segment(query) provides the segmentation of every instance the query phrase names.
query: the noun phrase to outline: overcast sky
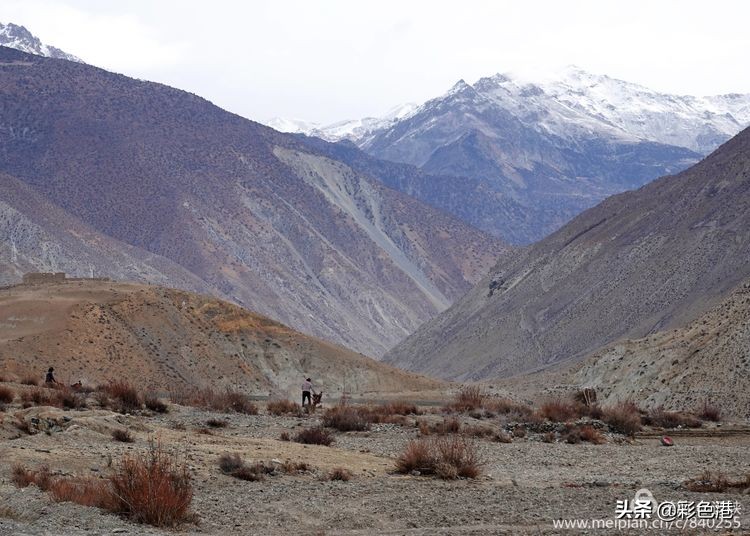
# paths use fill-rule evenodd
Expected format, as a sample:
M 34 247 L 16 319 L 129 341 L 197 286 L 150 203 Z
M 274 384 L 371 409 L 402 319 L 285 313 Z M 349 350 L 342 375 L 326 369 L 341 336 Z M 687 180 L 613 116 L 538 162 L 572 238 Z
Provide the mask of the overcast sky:
M 329 123 L 340 119 L 380 115 L 401 102 L 420 102 L 441 94 L 461 78 L 469 82 L 497 72 L 555 69 L 570 64 L 668 92 L 698 95 L 750 91 L 750 30 L 750 2 L 742 1 L 502 1 L 278 0 L 268 1 L 24 0 L 0 0 L 0 21 L 22 24 L 44 41 L 106 69 L 192 91 L 229 110 L 259 121 L 277 116 Z

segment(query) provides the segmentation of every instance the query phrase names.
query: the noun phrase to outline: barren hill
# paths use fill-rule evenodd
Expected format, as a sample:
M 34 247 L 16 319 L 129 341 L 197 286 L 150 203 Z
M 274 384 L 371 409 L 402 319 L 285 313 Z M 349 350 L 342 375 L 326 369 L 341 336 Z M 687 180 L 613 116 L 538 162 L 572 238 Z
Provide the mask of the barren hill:
M 548 238 L 496 265 L 487 278 L 447 311 L 423 327 L 389 353 L 385 360 L 400 367 L 453 379 L 477 379 L 518 374 L 569 359 L 577 359 L 622 337 L 635 338 L 685 325 L 725 298 L 735 286 L 750 276 L 750 129 L 746 129 L 698 164 L 678 175 L 664 177 L 638 190 L 617 195 L 588 210 Z
M 291 135 L 281 133 L 227 112 L 192 94 L 155 83 L 136 80 L 79 63 L 40 57 L 0 47 L 0 170 L 20 180 L 49 202 L 103 235 L 171 261 L 200 280 L 202 287 L 307 333 L 377 356 L 458 298 L 485 274 L 505 247 L 501 242 L 442 212 L 383 185 L 376 170 L 354 169 Z M 0 282 L 14 282 L 19 266 L 0 274 Z M 176 277 L 165 284 L 176 287 L 182 284 Z M 81 266 L 84 276 L 90 267 Z
M 279 323 L 218 299 L 182 291 L 147 285 L 96 281 L 72 281 L 58 284 L 20 285 L 0 290 L 0 367 L 6 373 L 22 377 L 32 372 L 41 377 L 48 366 L 54 366 L 60 380 L 70 383 L 80 380 L 94 384 L 113 379 L 125 379 L 142 387 L 165 390 L 199 386 L 232 387 L 258 394 L 274 393 L 296 395 L 301 380 L 308 374 L 315 379 L 317 388 L 330 393 L 357 393 L 435 389 L 441 382 L 398 370 L 341 347 L 297 332 Z
M 632 400 L 645 407 L 663 406 L 668 409 L 691 411 L 706 403 L 717 406 L 727 415 L 750 417 L 750 282 L 745 282 L 737 287 L 726 299 L 686 326 L 671 330 L 658 332 L 639 339 L 623 339 L 595 352 L 584 360 L 573 364 L 562 363 L 543 372 L 512 378 L 499 382 L 499 386 L 537 400 L 546 393 L 568 392 L 585 387 L 595 388 L 599 401 L 608 404 L 620 401 Z

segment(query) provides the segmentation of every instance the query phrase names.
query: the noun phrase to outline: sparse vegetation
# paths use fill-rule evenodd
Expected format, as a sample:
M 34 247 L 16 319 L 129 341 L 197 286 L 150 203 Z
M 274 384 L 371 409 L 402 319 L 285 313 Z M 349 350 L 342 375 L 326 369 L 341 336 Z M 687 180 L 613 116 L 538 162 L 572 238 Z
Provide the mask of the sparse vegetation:
M 327 476 L 327 480 L 336 481 L 349 481 L 353 476 L 352 472 L 347 469 L 339 467 L 335 467 L 329 472 Z
M 322 418 L 323 425 L 337 430 L 343 432 L 369 430 L 370 424 L 368 420 L 360 409 L 346 404 L 341 404 L 327 410 L 324 414 Z
M 211 418 L 206 421 L 206 425 L 212 428 L 224 428 L 228 426 L 228 421 L 221 419 L 213 418 Z
M 148 393 L 144 398 L 144 404 L 147 409 L 156 413 L 167 413 L 169 409 L 167 405 L 162 401 L 153 393 Z
M 695 416 L 679 412 L 666 411 L 662 407 L 658 407 L 649 411 L 644 420 L 645 424 L 669 429 L 678 428 L 698 428 L 702 426 L 702 422 Z
M 24 385 L 34 386 L 38 386 L 39 384 L 39 379 L 34 376 L 28 375 L 21 379 L 20 383 Z
M 575 444 L 582 442 L 586 442 L 594 444 L 602 444 L 606 442 L 606 439 L 602 433 L 591 425 L 583 425 L 581 426 L 575 426 L 570 428 L 567 432 L 565 439 L 566 443 Z
M 267 402 L 267 410 L 269 414 L 277 416 L 284 415 L 292 415 L 299 416 L 303 413 L 300 405 L 287 399 L 275 400 Z
M 454 435 L 450 436 L 442 436 L 414 440 L 409 443 L 396 461 L 396 470 L 400 473 L 408 473 L 417 472 L 421 475 L 435 475 L 442 479 L 469 478 L 475 478 L 479 476 L 481 463 L 473 443 L 460 436 Z
M 9 388 L 4 386 L 0 386 L 0 404 L 6 404 L 10 403 L 14 400 L 15 396 L 14 391 Z
M 750 489 L 750 473 L 744 479 L 733 481 L 729 480 L 727 476 L 720 472 L 714 472 L 707 470 L 697 477 L 689 479 L 683 484 L 686 489 L 695 492 L 715 492 L 717 493 L 735 490 L 746 490 Z
M 142 408 L 142 397 L 135 387 L 124 381 L 114 381 L 102 386 L 98 390 L 107 395 L 107 403 L 103 404 L 123 413 L 138 410 Z
M 579 418 L 584 413 L 580 404 L 574 401 L 560 398 L 544 401 L 539 410 L 540 416 L 552 422 L 567 422 L 571 420 Z
M 285 431 L 281 433 L 279 439 L 282 441 L 287 441 L 287 442 L 291 440 L 290 436 L 288 432 Z
M 126 443 L 130 443 L 134 442 L 134 439 L 130 433 L 127 429 L 114 429 L 111 433 L 113 440 L 120 442 Z
M 466 412 L 474 410 L 481 409 L 487 399 L 486 395 L 479 386 L 472 386 L 474 385 L 461 388 L 455 395 L 451 403 L 445 408 L 447 411 Z
M 223 391 L 217 391 L 211 388 L 207 387 L 202 389 L 192 390 L 186 390 L 173 393 L 169 396 L 173 402 L 185 406 L 198 407 L 228 413 L 233 412 L 254 415 L 258 415 L 258 408 L 250 399 L 248 395 L 228 388 Z
M 711 404 L 705 401 L 700 409 L 697 413 L 699 418 L 705 421 L 720 422 L 722 418 L 722 414 L 721 410 L 718 406 Z
M 334 440 L 333 436 L 324 428 L 316 427 L 318 428 L 306 428 L 297 433 L 294 437 L 294 441 L 298 443 L 330 446 Z
M 642 423 L 641 415 L 637 406 L 630 402 L 622 402 L 603 409 L 603 421 L 607 423 L 611 429 L 625 435 L 632 436 L 641 429 Z

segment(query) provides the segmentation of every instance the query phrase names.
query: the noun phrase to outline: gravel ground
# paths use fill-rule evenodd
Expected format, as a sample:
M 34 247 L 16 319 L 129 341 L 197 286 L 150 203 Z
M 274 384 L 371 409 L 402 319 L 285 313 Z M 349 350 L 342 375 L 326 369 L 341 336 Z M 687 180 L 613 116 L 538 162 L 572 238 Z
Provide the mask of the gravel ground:
M 277 440 L 283 430 L 293 435 L 300 428 L 318 424 L 317 418 L 225 415 L 175 406 L 169 414 L 154 416 L 124 416 L 105 411 L 26 410 L 25 417 L 55 423 L 48 432 L 13 439 L 7 423 L 16 418 L 10 409 L 3 417 L 3 438 L 0 445 L 0 534 L 290 534 L 578 534 L 586 531 L 554 529 L 553 519 L 614 519 L 616 500 L 631 499 L 638 488 L 649 488 L 657 500 L 735 500 L 741 502 L 740 520 L 745 531 L 750 530 L 750 497 L 745 494 L 702 494 L 685 491 L 680 483 L 706 469 L 721 470 L 731 477 L 741 477 L 750 470 L 750 435 L 719 437 L 680 437 L 675 448 L 660 447 L 658 437 L 615 442 L 612 437 L 605 445 L 545 443 L 533 434 L 508 444 L 476 440 L 485 465 L 483 476 L 475 480 L 442 481 L 419 476 L 392 474 L 393 460 L 407 442 L 418 435 L 412 421 L 409 425 L 377 424 L 368 432 L 337 434 L 333 447 L 307 446 Z M 56 503 L 34 487 L 18 489 L 8 480 L 13 462 L 34 466 L 45 464 L 60 474 L 106 475 L 109 461 L 146 448 L 151 438 L 179 451 L 192 471 L 195 489 L 193 508 L 199 521 L 173 530 L 152 529 L 97 510 L 68 503 Z M 288 459 L 310 463 L 312 471 L 297 475 L 274 475 L 260 482 L 245 482 L 220 474 L 215 462 L 223 452 L 239 452 L 248 460 Z M 352 470 L 354 478 L 347 482 L 323 480 L 323 476 L 336 465 Z M 137 439 L 133 444 L 114 443 L 109 436 L 112 429 L 128 427 Z M 226 418 L 230 426 L 212 430 L 212 435 L 198 432 L 209 418 Z M 607 534 L 607 529 L 591 529 L 590 534 Z M 483 424 L 497 426 L 497 421 L 483 420 Z M 441 420 L 436 414 L 424 419 Z

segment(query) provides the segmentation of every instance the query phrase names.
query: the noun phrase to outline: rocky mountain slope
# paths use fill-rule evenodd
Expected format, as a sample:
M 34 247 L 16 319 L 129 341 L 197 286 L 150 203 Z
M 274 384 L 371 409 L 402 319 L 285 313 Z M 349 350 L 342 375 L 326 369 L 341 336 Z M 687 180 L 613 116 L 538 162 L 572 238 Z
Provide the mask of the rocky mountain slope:
M 384 186 L 374 169 L 352 169 L 293 136 L 280 133 L 227 112 L 194 95 L 154 83 L 131 79 L 82 64 L 30 55 L 0 47 L 0 107 L 0 170 L 24 182 L 36 193 L 101 234 L 171 261 L 200 280 L 205 288 L 301 330 L 377 356 L 460 296 L 489 269 L 497 255 L 507 248 L 501 242 L 440 211 Z
M 79 380 L 92 385 L 115 379 L 124 379 L 145 388 L 171 390 L 201 386 L 230 387 L 257 394 L 282 394 L 296 397 L 300 381 L 307 375 L 315 377 L 317 388 L 331 394 L 421 390 L 439 387 L 439 382 L 395 369 L 349 350 L 297 332 L 280 323 L 215 298 L 156 286 L 94 281 L 72 281 L 63 283 L 28 286 L 20 285 L 0 290 L 0 365 L 5 375 L 14 374 L 22 378 L 32 373 L 42 376 L 47 366 L 54 366 L 59 380 L 69 384 Z
M 306 133 L 330 139 L 349 139 L 374 156 L 421 167 L 428 174 L 453 176 L 454 195 L 449 199 L 438 185 L 434 191 L 417 188 L 420 198 L 489 232 L 516 243 L 529 243 L 542 238 L 585 209 L 610 195 L 638 187 L 662 175 L 680 171 L 706 154 L 750 123 L 750 95 L 733 94 L 708 97 L 695 97 L 663 94 L 634 84 L 569 68 L 549 79 L 530 81 L 508 74 L 483 78 L 471 85 L 461 80 L 445 94 L 408 111 L 396 121 L 370 122 L 372 128 L 340 133 L 333 127 L 308 129 Z M 521 205 L 520 218 L 507 213 L 508 204 Z M 416 189 L 406 184 L 403 191 Z
M 697 165 L 677 175 L 662 178 L 638 190 L 617 195 L 588 210 L 548 238 L 512 256 L 508 256 L 492 270 L 487 278 L 447 311 L 431 321 L 386 355 L 386 360 L 393 364 L 447 378 L 476 379 L 512 375 L 542 367 L 567 359 L 577 359 L 622 337 L 638 337 L 684 325 L 724 298 L 733 287 L 750 276 L 750 129 L 746 129 Z
M 82 60 L 55 47 L 44 44 L 39 38 L 35 36 L 24 27 L 11 23 L 6 24 L 0 23 L 0 46 L 4 46 L 16 49 L 27 53 L 72 61 L 81 62 Z
M 725 416 L 750 417 L 750 308 L 750 282 L 744 282 L 731 292 L 727 298 L 687 325 L 669 331 L 660 331 L 638 339 L 622 339 L 594 352 L 584 359 L 573 364 L 561 363 L 543 371 L 492 382 L 495 388 L 509 390 L 520 396 L 533 400 L 540 400 L 565 393 L 570 393 L 585 387 L 596 389 L 598 402 L 606 405 L 622 401 L 635 401 L 643 407 L 663 407 L 668 410 L 693 411 L 707 404 L 719 407 Z

